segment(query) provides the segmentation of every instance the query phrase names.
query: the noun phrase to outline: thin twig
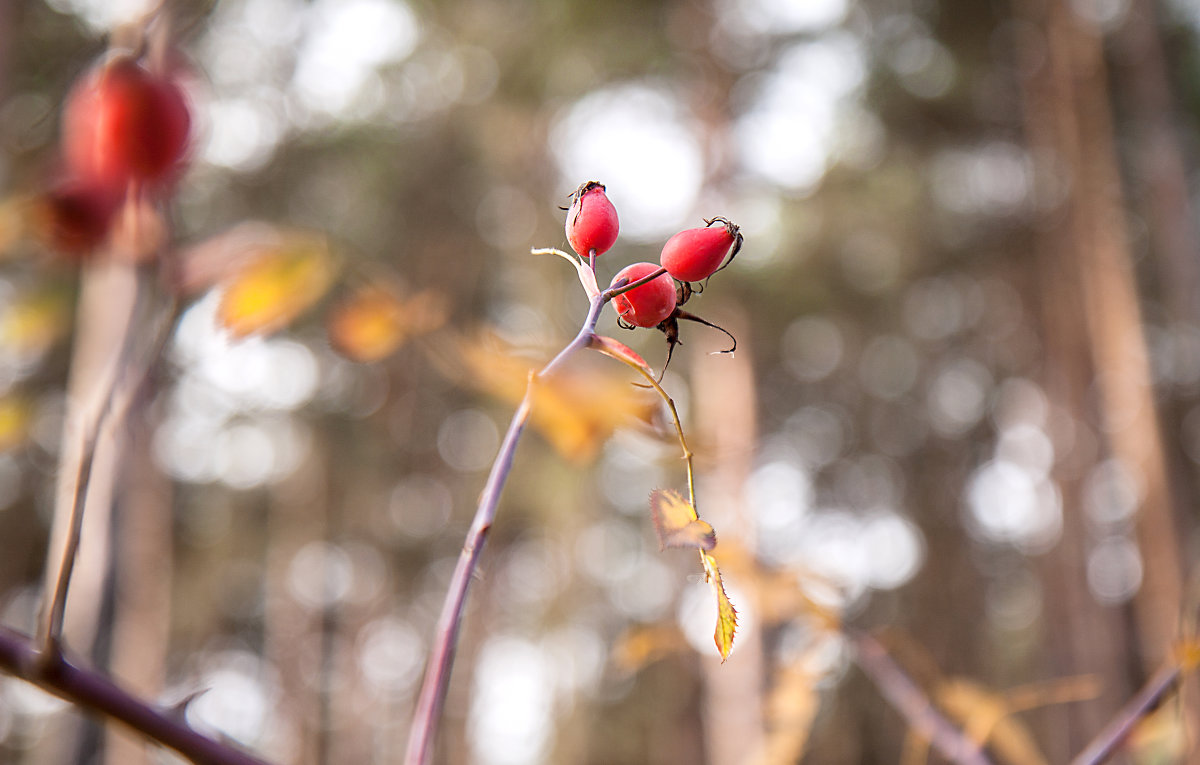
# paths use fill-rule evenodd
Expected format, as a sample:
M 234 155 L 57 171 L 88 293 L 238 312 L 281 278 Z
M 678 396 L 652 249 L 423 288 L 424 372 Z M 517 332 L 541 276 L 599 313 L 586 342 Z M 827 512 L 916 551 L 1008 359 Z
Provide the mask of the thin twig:
M 1143 687 L 1114 717 L 1073 761 L 1071 765 L 1098 765 L 1104 762 L 1116 752 L 1136 725 L 1150 712 L 1154 710 L 1176 687 L 1182 675 L 1182 667 L 1177 663 L 1171 663 L 1158 670 Z
M 531 374 L 524 397 L 513 416 L 490 472 L 452 577 L 436 628 L 435 639 L 417 701 L 405 758 L 406 765 L 426 765 L 430 759 L 456 649 L 467 592 L 488 533 L 494 520 L 501 492 L 511 471 L 516 448 L 532 409 L 537 385 L 541 379 L 551 374 L 573 353 L 587 346 L 603 307 L 611 298 L 611 293 L 604 292 L 591 297 L 589 311 L 579 332 L 541 371 Z
M 200 765 L 266 765 L 264 761 L 220 741 L 207 737 L 188 726 L 180 716 L 152 705 L 123 689 L 101 674 L 72 664 L 60 652 L 48 657 L 37 646 L 35 640 L 0 626 L 0 669 L 34 684 L 83 708 L 115 719 Z
M 638 372 L 660 396 L 669 408 L 685 462 L 689 495 L 689 500 L 694 510 L 696 506 L 693 459 L 694 455 L 687 443 L 675 403 L 647 369 L 625 358 L 612 356 Z M 645 281 L 640 280 L 623 288 L 614 288 L 605 294 L 616 295 Z M 658 274 L 647 278 L 655 278 Z
M 887 700 L 906 720 L 912 729 L 931 743 L 945 758 L 960 765 L 991 765 L 990 761 L 982 751 L 980 745 L 966 737 L 964 733 L 939 712 L 928 697 L 892 658 L 881 644 L 871 636 L 846 630 L 845 634 L 853 649 L 855 661 Z

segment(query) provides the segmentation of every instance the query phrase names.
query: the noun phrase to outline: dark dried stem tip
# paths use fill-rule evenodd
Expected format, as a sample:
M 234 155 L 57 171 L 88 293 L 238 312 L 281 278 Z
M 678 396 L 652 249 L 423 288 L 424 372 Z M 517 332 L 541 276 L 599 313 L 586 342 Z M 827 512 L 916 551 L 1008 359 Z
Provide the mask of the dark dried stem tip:
M 717 223 L 723 224 L 727 231 L 734 240 L 732 248 L 722 265 L 713 272 L 714 274 L 719 271 L 724 269 L 730 265 L 742 247 L 744 239 L 740 231 L 740 227 L 722 216 L 718 216 L 711 219 L 706 219 L 706 224 L 710 227 Z
M 732 346 L 728 349 L 721 351 L 717 353 L 732 353 L 736 351 L 737 345 L 737 339 L 727 330 L 722 327 L 693 314 L 677 309 L 672 318 L 692 321 L 717 330 L 725 334 L 732 341 Z

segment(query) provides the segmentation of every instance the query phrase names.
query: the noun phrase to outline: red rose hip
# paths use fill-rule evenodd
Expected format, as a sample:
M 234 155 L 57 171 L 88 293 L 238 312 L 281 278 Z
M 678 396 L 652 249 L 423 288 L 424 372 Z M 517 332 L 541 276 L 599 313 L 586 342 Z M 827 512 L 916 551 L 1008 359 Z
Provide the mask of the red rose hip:
M 593 249 L 598 256 L 612 247 L 618 235 L 619 227 L 617 212 L 605 192 L 605 186 L 595 181 L 590 181 L 581 185 L 572 195 L 572 202 L 567 214 L 565 230 L 568 241 L 573 250 L 582 257 L 587 258 Z
M 731 261 L 740 249 L 742 241 L 739 227 L 723 217 L 717 217 L 707 221 L 708 227 L 689 229 L 675 234 L 664 245 L 660 258 L 661 265 L 676 279 L 682 282 L 694 282 L 704 280 L 723 267 L 723 263 Z
M 84 75 L 71 92 L 64 112 L 62 133 L 63 153 L 67 164 L 77 176 L 114 188 L 123 188 L 131 181 L 154 183 L 168 180 L 182 161 L 187 148 L 191 121 L 185 97 L 177 82 L 152 73 L 132 58 L 119 56 L 100 65 Z
M 664 273 L 650 281 L 633 289 L 614 297 L 612 301 L 620 317 L 630 324 L 639 327 L 650 328 L 655 327 L 670 316 L 676 308 L 676 291 L 674 282 L 669 274 Z M 612 285 L 623 279 L 631 283 L 648 276 L 661 269 L 657 265 L 646 262 L 632 264 L 621 270 L 613 279 Z

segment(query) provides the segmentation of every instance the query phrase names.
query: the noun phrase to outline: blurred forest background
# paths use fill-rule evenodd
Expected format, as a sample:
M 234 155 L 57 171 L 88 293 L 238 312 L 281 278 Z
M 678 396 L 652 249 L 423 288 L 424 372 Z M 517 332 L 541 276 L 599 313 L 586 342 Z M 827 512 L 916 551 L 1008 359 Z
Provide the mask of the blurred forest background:
M 566 247 L 559 206 L 582 180 L 601 180 L 621 215 L 621 240 L 598 263 L 601 284 L 630 261 L 654 260 L 668 235 L 720 214 L 743 226 L 744 250 L 688 307 L 738 336 L 733 358 L 719 333 L 689 325 L 664 384 L 678 403 L 697 458 L 699 512 L 717 528 L 719 557 L 742 622 L 732 657 L 722 666 L 712 643 L 713 603 L 691 554 L 658 551 L 646 499 L 654 487 L 681 488 L 684 475 L 668 419 L 621 417 L 629 370 L 599 356 L 571 361 L 582 396 L 525 437 L 473 590 L 437 758 L 446 763 L 738 764 L 938 762 L 854 662 L 843 624 L 871 632 L 952 721 L 982 737 L 997 762 L 1067 762 L 1195 629 L 1200 446 L 1200 154 L 1200 5 L 1193 0 L 224 0 L 168 2 L 198 127 L 191 165 L 172 206 L 173 261 L 243 222 L 326 233 L 343 270 L 326 301 L 275 335 L 234 341 L 215 324 L 216 294 L 190 301 L 166 349 L 167 364 L 109 452 L 112 500 L 92 503 L 68 615 L 67 645 L 150 698 L 185 705 L 188 720 L 285 764 L 397 762 L 446 583 L 513 404 L 507 360 L 545 361 L 576 332 L 587 306 L 572 269 L 530 247 Z M 24 239 L 4 242 L 0 295 L 0 622 L 31 633 L 43 580 L 70 367 L 85 365 L 79 338 L 102 331 L 106 292 L 76 312 L 81 268 Z M 62 101 L 71 84 L 145 8 L 139 0 L 0 0 L 0 189 L 8 199 L 39 192 L 53 171 Z M 0 678 L 0 762 L 27 765 L 156 763 L 173 759 L 127 733 L 99 725 L 21 681 Z M 446 320 L 377 363 L 354 363 L 331 350 L 325 319 L 345 289 L 376 282 L 444 306 Z M 1196 690 L 1141 723 L 1121 761 L 1145 763 L 1196 761 Z M 599 328 L 636 348 L 658 369 L 667 349 L 659 333 L 619 331 L 609 310 Z M 102 285 L 106 264 L 83 267 Z

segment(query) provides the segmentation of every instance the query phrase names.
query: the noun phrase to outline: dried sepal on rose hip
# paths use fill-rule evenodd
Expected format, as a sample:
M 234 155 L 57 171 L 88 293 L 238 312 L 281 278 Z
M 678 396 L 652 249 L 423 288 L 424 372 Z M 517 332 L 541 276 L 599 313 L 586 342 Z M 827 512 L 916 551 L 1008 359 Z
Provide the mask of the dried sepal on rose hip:
M 671 237 L 664 246 L 660 258 L 661 265 L 676 279 L 685 283 L 703 281 L 730 263 L 740 250 L 743 240 L 739 227 L 724 217 L 715 217 L 706 221 L 707 227 L 684 230 Z
M 122 190 L 132 181 L 148 184 L 161 184 L 172 180 L 184 161 L 189 141 L 191 118 L 183 90 L 174 78 L 153 73 L 129 55 L 118 55 L 104 61 L 83 75 L 68 96 L 62 123 L 62 151 L 65 162 L 73 174 L 94 184 Z
M 619 222 L 616 210 L 606 195 L 605 186 L 594 180 L 580 185 L 571 196 L 571 204 L 567 212 L 565 230 L 568 242 L 575 252 L 586 259 L 592 254 L 599 255 L 610 249 L 616 241 L 619 230 Z
M 677 296 L 674 282 L 668 273 L 663 273 L 657 277 L 628 291 L 615 296 L 612 300 L 621 320 L 631 327 L 655 328 L 670 317 L 676 309 Z M 635 282 L 661 270 L 659 266 L 646 262 L 630 264 L 620 271 L 613 279 L 612 287 L 622 282 L 626 284 Z
M 108 187 L 76 179 L 68 179 L 55 184 L 35 199 L 32 210 L 33 232 L 46 247 L 60 254 L 79 259 L 88 257 L 108 240 L 121 204 L 121 196 Z

